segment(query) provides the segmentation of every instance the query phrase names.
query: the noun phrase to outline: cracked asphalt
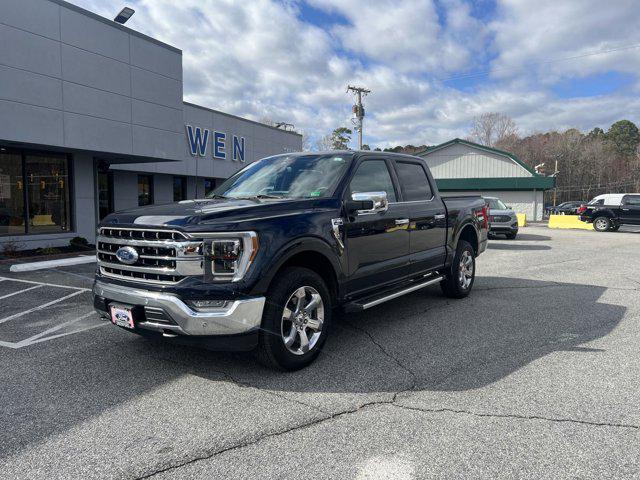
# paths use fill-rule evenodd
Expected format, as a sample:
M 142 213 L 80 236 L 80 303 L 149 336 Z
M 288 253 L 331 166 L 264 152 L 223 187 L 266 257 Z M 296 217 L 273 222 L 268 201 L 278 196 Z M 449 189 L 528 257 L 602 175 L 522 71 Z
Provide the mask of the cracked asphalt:
M 88 317 L 82 327 L 20 348 L 0 348 L 0 478 L 341 478 L 352 479 L 476 478 L 640 478 L 640 232 L 623 227 L 619 233 L 551 230 L 535 226 L 522 229 L 518 240 L 492 240 L 488 251 L 478 259 L 476 285 L 470 297 L 458 301 L 443 298 L 437 288 L 418 291 L 357 315 L 340 315 L 322 355 L 312 367 L 293 373 L 274 372 L 261 367 L 249 355 L 217 353 L 149 341 Z M 48 308 L 0 324 L 0 342 L 65 322 L 68 310 L 79 316 L 92 309 L 87 295 L 81 293 Z M 9 274 L 7 265 L 0 267 L 0 276 L 86 288 L 91 286 L 91 265 L 24 274 Z M 5 298 L 0 281 L 2 318 L 30 305 L 18 294 Z M 45 294 L 45 286 L 22 295 Z

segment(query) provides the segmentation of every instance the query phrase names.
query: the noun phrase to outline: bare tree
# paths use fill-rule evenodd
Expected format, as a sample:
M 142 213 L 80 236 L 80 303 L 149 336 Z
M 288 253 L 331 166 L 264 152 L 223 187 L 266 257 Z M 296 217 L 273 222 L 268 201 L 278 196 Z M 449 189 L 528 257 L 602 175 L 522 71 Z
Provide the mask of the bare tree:
M 305 131 L 301 131 L 299 132 L 302 136 L 301 142 L 302 146 L 302 151 L 308 151 L 312 150 L 311 145 L 311 141 L 309 136 Z
M 315 150 L 320 151 L 327 151 L 332 149 L 333 142 L 332 140 L 332 136 L 331 134 L 327 134 L 317 139 L 315 145 Z
M 493 147 L 511 137 L 517 136 L 518 130 L 514 121 L 506 115 L 494 112 L 490 112 L 474 117 L 473 122 L 473 126 L 469 138 L 475 142 L 486 146 Z

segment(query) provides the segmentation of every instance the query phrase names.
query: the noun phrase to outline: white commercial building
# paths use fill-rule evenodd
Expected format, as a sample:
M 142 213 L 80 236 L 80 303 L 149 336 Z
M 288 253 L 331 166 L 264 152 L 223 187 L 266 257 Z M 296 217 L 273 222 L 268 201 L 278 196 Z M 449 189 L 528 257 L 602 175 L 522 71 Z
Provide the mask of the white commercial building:
M 514 155 L 508 152 L 456 138 L 452 140 L 415 154 L 425 159 L 433 174 L 440 191 L 445 195 L 454 195 L 477 194 L 484 196 L 497 197 L 517 212 L 526 214 L 528 220 L 542 220 L 544 208 L 544 191 L 555 187 L 555 178 L 539 175 Z

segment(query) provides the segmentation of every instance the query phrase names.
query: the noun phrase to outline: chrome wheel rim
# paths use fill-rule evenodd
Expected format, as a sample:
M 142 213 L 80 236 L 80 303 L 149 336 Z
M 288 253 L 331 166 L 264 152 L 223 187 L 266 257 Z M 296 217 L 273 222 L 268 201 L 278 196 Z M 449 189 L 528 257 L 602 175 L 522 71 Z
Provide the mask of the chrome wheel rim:
M 458 278 L 459 284 L 462 289 L 468 289 L 471 284 L 473 277 L 474 267 L 474 263 L 472 254 L 468 251 L 464 251 L 461 256 L 459 266 Z
M 286 302 L 282 315 L 281 326 L 281 336 L 284 344 L 288 351 L 296 355 L 304 355 L 313 349 L 320 338 L 324 320 L 324 307 L 322 299 L 319 293 L 314 287 L 304 286 L 295 290 Z
M 599 229 L 606 229 L 607 225 L 607 224 L 606 220 L 600 219 L 599 218 L 596 222 L 596 228 Z

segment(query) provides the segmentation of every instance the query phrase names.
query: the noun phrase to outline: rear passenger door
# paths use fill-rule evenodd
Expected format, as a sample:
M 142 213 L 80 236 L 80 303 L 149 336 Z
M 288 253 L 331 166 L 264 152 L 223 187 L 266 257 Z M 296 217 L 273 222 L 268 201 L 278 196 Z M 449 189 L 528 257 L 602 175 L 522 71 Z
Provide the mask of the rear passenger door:
M 423 273 L 440 268 L 444 265 L 446 256 L 446 209 L 441 199 L 434 195 L 430 179 L 425 167 L 421 161 L 399 159 L 394 161 L 399 184 L 402 196 L 402 203 L 406 206 L 409 219 L 409 232 L 411 267 L 412 273 Z
M 345 194 L 345 200 L 354 193 L 386 191 L 389 204 L 388 209 L 383 212 L 355 214 L 346 219 L 345 226 L 348 266 L 347 292 L 351 295 L 357 296 L 396 281 L 409 273 L 409 242 L 408 221 L 405 205 L 397 202 L 399 194 L 393 180 L 389 163 L 385 159 L 367 158 L 358 165 Z
M 623 197 L 620 209 L 620 219 L 622 223 L 633 224 L 640 225 L 640 195 L 627 195 Z

